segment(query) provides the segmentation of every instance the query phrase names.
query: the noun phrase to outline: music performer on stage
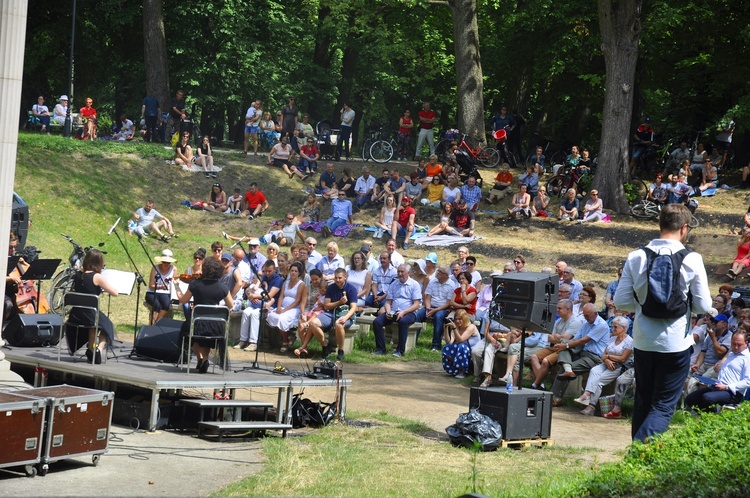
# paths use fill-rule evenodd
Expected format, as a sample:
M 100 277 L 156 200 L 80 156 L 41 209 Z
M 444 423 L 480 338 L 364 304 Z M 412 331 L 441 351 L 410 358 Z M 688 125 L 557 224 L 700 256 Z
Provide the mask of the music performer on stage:
M 17 313 L 16 298 L 16 294 L 22 283 L 19 272 L 18 271 L 14 271 L 6 276 L 6 289 L 4 302 L 3 321 L 3 326 L 8 323 L 10 319 Z M 15 233 L 11 232 L 10 236 L 8 254 L 9 257 L 15 254 L 18 244 L 18 238 Z M 23 260 L 21 259 L 19 263 Z
M 173 256 L 172 250 L 164 249 L 161 255 L 154 258 L 156 266 L 151 269 L 149 280 L 148 290 L 145 297 L 146 302 L 152 307 L 152 323 L 156 323 L 160 319 L 167 315 L 171 306 L 171 286 L 173 282 L 178 276 L 178 272 L 176 268 L 172 263 L 178 262 Z
M 19 241 L 18 236 L 13 232 L 10 233 L 8 256 L 20 256 L 13 268 L 8 267 L 9 273 L 6 277 L 5 302 L 5 311 L 3 315 L 3 326 L 18 313 L 25 314 L 47 313 L 50 308 L 45 296 L 38 296 L 35 280 L 24 280 L 23 276 L 29 267 L 29 263 L 36 259 L 37 252 L 35 247 L 29 246 L 21 253 L 17 252 Z
M 226 306 L 231 310 L 234 304 L 228 287 L 219 281 L 223 271 L 223 265 L 219 260 L 212 258 L 203 259 L 202 270 L 202 277 L 191 281 L 186 292 L 182 293 L 178 286 L 176 290 L 180 304 L 188 303 L 192 297 L 194 305 L 218 305 L 222 298 Z M 197 368 L 200 373 L 207 373 L 209 365 L 208 357 L 213 340 L 193 339 L 192 349 L 197 357 Z M 211 321 L 201 321 L 195 324 L 194 334 L 204 336 L 213 336 L 224 337 L 224 331 L 222 326 L 219 322 Z M 190 329 L 190 321 L 184 321 L 180 332 L 181 338 L 188 337 Z M 220 351 L 223 358 L 224 351 Z M 228 345 L 224 344 L 224 348 Z
M 66 337 L 70 354 L 73 355 L 84 343 L 88 342 L 86 353 L 88 363 L 101 364 L 103 360 L 106 361 L 106 346 L 114 341 L 114 327 L 111 321 L 103 312 L 99 311 L 98 338 L 94 328 L 89 328 L 87 336 L 82 336 L 66 329 Z M 88 294 L 99 295 L 104 291 L 113 296 L 117 296 L 118 292 L 106 279 L 101 273 L 104 267 L 103 253 L 96 249 L 91 249 L 86 254 L 83 260 L 83 271 L 79 272 L 74 276 L 72 288 L 73 292 Z M 84 325 L 93 324 L 95 320 L 92 310 L 73 307 L 68 318 L 69 323 Z

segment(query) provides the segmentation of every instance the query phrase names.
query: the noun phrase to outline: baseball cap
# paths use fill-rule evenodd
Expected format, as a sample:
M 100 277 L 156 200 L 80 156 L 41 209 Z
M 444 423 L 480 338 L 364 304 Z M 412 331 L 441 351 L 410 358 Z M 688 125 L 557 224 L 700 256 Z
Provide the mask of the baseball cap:
M 467 203 L 465 199 L 462 198 L 458 200 L 457 204 L 462 205 L 466 205 Z
M 225 251 L 226 252 L 223 252 L 221 256 L 221 260 L 226 261 L 230 261 L 233 259 L 231 254 L 230 253 Z
M 360 247 L 360 251 L 366 254 L 369 254 L 371 251 L 370 245 L 364 244 Z
M 404 196 L 402 199 L 402 203 L 407 202 L 411 203 L 411 199 L 407 196 Z
M 728 322 L 728 317 L 724 314 L 722 314 L 724 313 L 716 315 L 713 319 L 717 322 Z
M 424 259 L 434 264 L 437 264 L 438 262 L 438 257 L 436 253 L 434 252 L 430 252 Z

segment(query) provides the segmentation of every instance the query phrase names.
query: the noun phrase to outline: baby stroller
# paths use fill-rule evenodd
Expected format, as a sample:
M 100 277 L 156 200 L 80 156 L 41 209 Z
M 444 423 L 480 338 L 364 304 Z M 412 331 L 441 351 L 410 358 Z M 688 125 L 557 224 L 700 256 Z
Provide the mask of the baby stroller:
M 337 149 L 337 143 L 339 136 L 340 130 L 331 128 L 331 122 L 323 120 L 316 123 L 316 131 L 318 138 L 318 147 L 320 155 L 320 159 L 340 161 L 340 153 Z
M 466 183 L 469 176 L 474 176 L 476 179 L 476 184 L 482 189 L 483 181 L 478 169 L 478 162 L 469 154 L 463 150 L 458 150 L 455 152 L 456 160 L 458 167 L 458 176 L 462 183 Z

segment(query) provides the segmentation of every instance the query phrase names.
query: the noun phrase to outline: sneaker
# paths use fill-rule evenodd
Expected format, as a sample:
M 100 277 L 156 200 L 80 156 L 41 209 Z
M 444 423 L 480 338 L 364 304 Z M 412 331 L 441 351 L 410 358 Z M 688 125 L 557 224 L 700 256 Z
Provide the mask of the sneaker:
M 243 350 L 247 348 L 249 344 L 247 341 L 240 341 L 232 348 Z
M 332 352 L 334 348 L 334 344 L 333 346 L 330 342 L 325 346 L 323 347 L 322 354 L 322 358 L 327 358 Z
M 207 178 L 207 179 L 211 177 L 209 173 L 207 171 L 205 174 L 204 172 L 204 177 Z
M 252 220 L 256 217 L 252 214 L 250 214 L 246 217 L 250 220 Z
M 582 224 L 583 220 L 580 219 L 575 222 L 578 224 Z
M 255 343 L 251 343 L 243 350 L 253 352 L 257 350 L 257 344 Z
M 322 230 L 321 229 L 324 238 L 327 238 L 331 236 L 331 232 L 330 228 L 327 225 L 323 225 Z
M 455 378 L 459 379 L 463 379 L 467 376 L 466 375 L 463 370 L 459 370 L 457 374 L 456 373 Z
M 344 351 L 345 350 L 339 349 L 337 353 L 337 360 L 339 361 L 343 361 L 344 359 L 345 353 L 344 355 Z
M 370 354 L 375 355 L 384 355 L 385 353 L 385 351 L 378 349 L 377 349 Z
M 213 172 L 210 173 L 211 178 L 215 178 L 213 179 L 217 178 L 217 173 Z
M 403 353 L 397 350 L 392 353 L 393 358 L 394 357 L 403 357 Z
M 432 347 L 430 351 L 433 352 L 440 352 L 442 351 L 438 348 L 434 347 Z
M 590 401 L 588 397 L 584 395 L 582 395 L 579 397 L 574 399 L 574 403 L 575 402 L 582 405 L 587 406 L 591 403 L 588 402 Z
M 229 240 L 228 234 L 226 232 L 222 231 L 222 236 L 227 240 Z

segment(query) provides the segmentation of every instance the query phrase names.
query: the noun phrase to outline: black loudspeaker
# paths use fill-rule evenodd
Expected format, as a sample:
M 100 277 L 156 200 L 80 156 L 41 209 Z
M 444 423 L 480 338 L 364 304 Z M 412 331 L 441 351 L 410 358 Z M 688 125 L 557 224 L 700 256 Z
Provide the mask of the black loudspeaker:
M 558 278 L 556 274 L 546 274 L 530 272 L 524 273 L 511 273 L 493 277 L 493 301 L 489 309 L 490 318 L 507 326 L 525 327 L 531 330 L 551 333 L 554 326 L 558 296 Z
M 62 323 L 62 319 L 61 315 L 52 313 L 46 314 L 18 314 L 12 318 L 3 332 L 3 336 L 10 345 L 17 347 L 54 346 L 58 344 Z
M 175 363 L 179 361 L 181 341 L 180 336 L 180 331 L 183 321 L 166 318 L 162 318 L 151 326 L 142 326 L 136 339 L 134 345 L 134 350 L 135 354 L 145 358 L 167 362 Z
M 469 408 L 477 408 L 479 412 L 491 418 L 499 423 L 503 430 L 503 439 L 510 440 L 541 438 L 549 438 L 551 433 L 552 393 L 526 388 L 507 392 L 505 387 L 497 387 L 485 388 L 471 387 Z

